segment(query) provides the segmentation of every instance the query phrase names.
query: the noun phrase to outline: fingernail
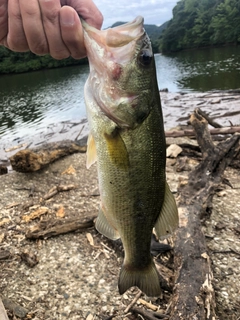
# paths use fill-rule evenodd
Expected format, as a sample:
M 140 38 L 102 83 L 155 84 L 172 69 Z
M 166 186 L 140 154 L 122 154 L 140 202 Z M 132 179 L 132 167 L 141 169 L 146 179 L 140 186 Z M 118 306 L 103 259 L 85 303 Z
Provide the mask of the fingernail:
M 75 19 L 74 12 L 73 12 L 69 10 L 69 12 L 62 12 L 62 14 L 60 18 L 61 20 L 61 24 L 68 26 L 73 26 L 75 22 Z

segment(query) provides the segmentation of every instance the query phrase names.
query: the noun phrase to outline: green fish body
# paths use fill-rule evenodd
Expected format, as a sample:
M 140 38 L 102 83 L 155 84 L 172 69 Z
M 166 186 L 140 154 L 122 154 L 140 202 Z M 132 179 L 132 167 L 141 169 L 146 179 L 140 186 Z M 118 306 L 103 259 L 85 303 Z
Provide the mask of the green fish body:
M 166 182 L 165 172 L 166 150 L 162 112 L 156 76 L 155 64 L 150 41 L 143 27 L 143 17 L 137 17 L 133 22 L 111 29 L 101 31 L 97 30 L 83 22 L 85 43 L 90 65 L 90 74 L 85 86 L 85 99 L 90 130 L 87 155 L 87 168 L 97 160 L 100 196 L 101 200 L 99 213 L 96 223 L 96 229 L 104 235 L 113 240 L 121 238 L 124 248 L 125 255 L 123 265 L 120 272 L 118 285 L 120 294 L 124 293 L 129 287 L 136 286 L 149 296 L 158 296 L 161 292 L 158 274 L 150 253 L 151 236 L 154 227 L 158 238 L 171 233 L 178 225 L 178 215 L 175 201 Z

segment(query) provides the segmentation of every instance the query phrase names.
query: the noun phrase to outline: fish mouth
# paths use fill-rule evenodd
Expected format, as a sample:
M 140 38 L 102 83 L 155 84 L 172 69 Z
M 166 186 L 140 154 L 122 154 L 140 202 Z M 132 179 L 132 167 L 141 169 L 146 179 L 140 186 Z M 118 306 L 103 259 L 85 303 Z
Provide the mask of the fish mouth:
M 143 24 L 144 20 L 142 16 L 137 16 L 133 21 L 111 28 L 104 30 L 99 30 L 89 25 L 83 20 L 81 20 L 84 31 L 88 34 L 89 37 L 100 45 L 114 48 L 121 47 L 126 45 L 132 41 L 137 39 L 143 35 L 145 31 L 144 32 Z M 86 36 L 85 39 L 86 41 Z
M 138 95 L 134 92 L 122 92 L 116 84 L 127 66 L 135 57 L 136 47 L 139 40 L 146 34 L 143 26 L 144 18 L 138 15 L 133 21 L 111 28 L 104 30 L 99 30 L 89 25 L 84 20 L 82 23 L 84 34 L 84 40 L 90 65 L 90 72 L 89 81 L 91 85 L 92 94 L 97 104 L 105 115 L 117 124 L 120 128 L 131 128 L 135 126 L 134 119 L 134 110 L 138 100 Z M 124 115 L 127 109 L 130 109 L 127 119 Z M 125 112 L 120 111 L 125 109 Z

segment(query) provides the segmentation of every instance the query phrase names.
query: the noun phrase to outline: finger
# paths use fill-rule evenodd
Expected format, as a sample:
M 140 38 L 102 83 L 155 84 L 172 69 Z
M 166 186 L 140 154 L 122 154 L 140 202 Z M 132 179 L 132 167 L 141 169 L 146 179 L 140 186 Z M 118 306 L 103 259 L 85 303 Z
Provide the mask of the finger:
M 37 0 L 25 1 L 27 0 L 19 0 L 21 14 L 23 22 L 23 26 L 25 34 L 28 44 L 29 48 L 33 53 L 38 54 L 46 54 L 49 52 L 47 40 L 43 26 L 40 8 Z
M 23 27 L 22 19 L 18 0 L 9 0 L 8 3 L 8 33 L 6 41 L 7 43 L 8 48 L 9 48 L 14 51 L 22 52 L 30 50 L 29 49 L 28 44 L 26 39 Z
M 68 6 L 63 6 L 60 11 L 60 22 L 61 32 L 63 40 L 71 54 L 72 58 L 78 59 L 82 58 L 86 56 L 86 52 L 83 39 L 83 32 L 80 20 L 78 15 L 74 9 Z
M 67 5 L 73 7 L 84 20 L 90 25 L 98 29 L 100 29 L 102 25 L 103 21 L 103 17 L 102 14 L 92 0 L 87 0 L 89 1 L 83 0 L 61 0 L 61 4 L 63 5 Z
M 7 0 L 0 0 L 0 44 L 4 44 L 4 42 L 6 39 L 8 32 L 8 11 Z
M 52 57 L 56 59 L 61 59 L 69 57 L 70 53 L 62 38 L 61 31 L 59 25 L 60 25 L 59 16 L 59 12 L 61 8 L 60 1 L 58 0 L 39 0 L 40 7 L 42 15 L 43 23 L 44 28 L 48 43 L 49 47 L 49 51 Z

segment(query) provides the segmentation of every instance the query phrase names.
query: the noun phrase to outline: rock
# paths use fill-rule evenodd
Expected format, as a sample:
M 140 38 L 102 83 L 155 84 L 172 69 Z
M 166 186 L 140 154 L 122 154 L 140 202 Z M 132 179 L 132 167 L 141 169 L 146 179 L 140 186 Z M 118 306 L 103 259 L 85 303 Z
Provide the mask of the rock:
M 183 150 L 182 148 L 175 144 L 170 145 L 167 149 L 167 157 L 174 158 L 176 158 Z

